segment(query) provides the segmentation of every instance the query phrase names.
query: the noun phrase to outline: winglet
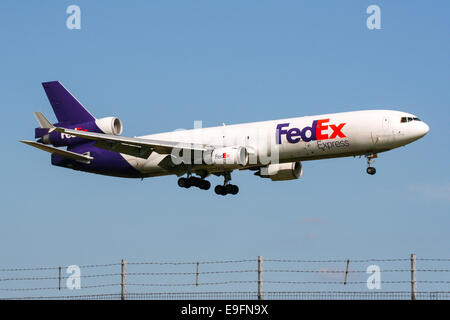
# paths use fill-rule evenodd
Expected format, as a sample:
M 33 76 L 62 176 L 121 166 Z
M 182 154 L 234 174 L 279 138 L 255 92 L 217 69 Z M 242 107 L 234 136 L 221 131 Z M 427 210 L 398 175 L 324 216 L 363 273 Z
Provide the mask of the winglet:
M 49 121 L 41 112 L 37 111 L 38 112 L 34 112 L 34 115 L 40 126 L 40 128 L 45 129 L 51 129 L 55 127 L 49 122 Z

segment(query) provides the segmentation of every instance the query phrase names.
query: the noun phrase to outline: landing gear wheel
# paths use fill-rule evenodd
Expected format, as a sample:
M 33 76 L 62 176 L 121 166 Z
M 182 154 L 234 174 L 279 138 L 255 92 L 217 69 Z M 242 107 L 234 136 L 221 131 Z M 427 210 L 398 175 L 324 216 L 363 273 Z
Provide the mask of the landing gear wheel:
M 374 175 L 376 172 L 376 168 L 374 167 L 368 167 L 366 171 L 369 175 Z
M 211 183 L 209 181 L 205 180 L 201 180 L 200 184 L 199 188 L 200 186 L 200 189 L 205 190 L 209 190 L 211 186 Z
M 190 187 L 190 183 L 189 179 L 185 178 L 184 179 L 183 177 L 178 179 L 178 183 L 179 187 L 185 188 L 189 188 Z
M 200 179 L 196 177 L 191 177 L 189 178 L 188 179 L 188 180 L 190 184 L 191 185 L 197 187 L 199 187 L 201 182 L 201 179 Z
M 230 184 L 228 184 L 224 186 L 222 185 L 217 185 L 215 188 L 215 193 L 221 195 L 225 195 L 229 194 L 236 195 L 239 191 L 239 190 L 238 186 Z
M 223 196 L 227 194 L 225 187 L 221 185 L 217 185 L 214 190 L 215 190 L 215 193 L 219 195 L 223 195 Z
M 183 177 L 178 179 L 178 185 L 183 188 L 189 188 L 192 186 L 197 187 L 203 190 L 208 190 L 211 186 L 210 182 L 206 180 L 196 177 L 190 176 L 192 177 L 185 178 Z

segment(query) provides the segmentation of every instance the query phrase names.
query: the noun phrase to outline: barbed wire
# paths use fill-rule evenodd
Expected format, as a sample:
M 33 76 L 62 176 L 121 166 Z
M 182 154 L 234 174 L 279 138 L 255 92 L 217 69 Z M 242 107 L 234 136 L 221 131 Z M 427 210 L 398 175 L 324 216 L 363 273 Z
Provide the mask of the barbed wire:
M 12 278 L 6 278 L 0 279 L 0 282 L 5 281 L 26 281 L 47 280 L 56 280 L 60 279 L 61 280 L 65 280 L 70 278 L 71 277 L 65 275 L 60 277 L 59 276 L 47 277 L 32 277 Z M 115 273 L 111 274 L 106 274 L 86 275 L 81 276 L 84 278 L 97 278 L 115 276 L 121 276 L 121 273 Z
M 416 258 L 417 261 L 437 261 L 450 262 L 450 257 L 449 259 L 445 258 L 444 259 L 440 258 Z
M 29 291 L 48 290 L 59 290 L 57 291 L 64 290 L 73 290 L 65 287 L 42 287 L 40 288 L 0 288 L 0 291 Z M 83 286 L 80 288 L 86 289 L 101 288 L 105 287 L 120 286 L 120 284 L 115 283 L 117 284 L 103 284 L 95 285 Z
M 131 272 L 127 273 L 127 276 L 153 276 L 176 275 L 198 275 L 221 274 L 244 273 L 255 273 L 259 271 L 255 269 L 250 269 L 248 270 L 232 270 L 210 271 L 186 272 Z M 271 269 L 266 269 L 263 273 L 305 273 L 324 274 L 328 273 L 332 274 L 349 273 L 367 273 L 367 270 L 320 270 L 322 269 L 314 270 Z M 62 275 L 61 276 L 35 277 L 24 277 L 0 278 L 0 282 L 9 281 L 23 281 L 54 280 L 65 280 L 70 278 L 72 276 Z M 106 273 L 104 274 L 83 275 L 82 278 L 97 278 L 117 276 L 121 276 L 121 273 Z M 416 272 L 425 272 L 446 273 L 450 272 L 450 269 L 416 269 Z M 381 269 L 380 272 L 411 272 L 411 269 Z
M 127 262 L 128 265 L 186 265 L 207 264 L 221 264 L 240 263 L 251 262 L 255 262 L 258 260 L 256 259 L 246 259 L 242 260 L 232 260 L 212 261 L 207 261 L 187 262 L 159 262 L 155 261 L 141 262 Z
M 410 258 L 390 258 L 380 259 L 376 258 L 364 259 L 332 259 L 316 260 L 294 259 L 277 259 L 265 258 L 263 262 L 290 263 L 344 263 L 348 261 L 352 263 L 383 262 L 395 262 L 410 261 Z M 185 265 L 208 264 L 224 264 L 237 263 L 256 262 L 258 259 L 243 259 L 241 260 L 226 260 L 204 261 L 190 261 L 186 262 L 180 261 L 167 262 L 155 261 L 149 261 L 139 262 L 135 261 L 127 262 L 127 265 Z M 11 268 L 0 268 L 0 272 L 32 271 L 57 270 L 60 268 L 67 268 L 70 266 L 41 266 L 39 267 Z M 107 264 L 98 264 L 76 265 L 81 268 L 92 268 L 107 267 L 120 266 L 122 263 L 111 263 Z M 450 258 L 417 258 L 416 261 L 431 261 L 450 262 Z
M 321 260 L 303 260 L 281 259 L 272 259 L 268 258 L 270 259 L 264 259 L 265 262 L 271 262 L 292 263 L 347 263 L 345 262 L 349 261 L 352 263 L 357 263 L 378 262 L 393 262 L 406 261 L 410 261 L 410 258 L 383 259 L 343 259 L 335 260 L 337 259 Z
M 8 272 L 25 271 L 35 271 L 52 270 L 57 270 L 60 268 L 58 267 L 36 267 L 34 268 L 8 268 L 0 269 L 0 272 Z
M 255 273 L 259 271 L 255 269 L 256 270 L 236 270 L 214 271 L 209 271 L 187 272 L 137 272 L 127 273 L 127 275 L 135 276 L 154 275 L 197 275 L 218 274 L 239 273 Z
M 0 272 L 11 272 L 30 271 L 38 271 L 55 270 L 59 270 L 59 268 L 62 268 L 66 269 L 70 266 L 54 266 L 52 267 L 39 267 L 19 268 L 4 268 L 0 269 Z M 106 264 L 86 265 L 76 265 L 80 268 L 90 268 L 109 267 L 121 265 L 121 263 L 112 263 L 110 264 Z
M 126 285 L 129 286 L 133 286 L 152 287 L 168 287 L 189 286 L 199 286 L 216 285 L 235 284 L 252 283 L 256 283 L 259 281 L 255 280 L 233 280 L 229 281 L 216 282 L 194 283 L 186 283 L 164 284 L 158 284 L 131 283 Z
M 367 273 L 367 270 L 319 270 L 281 270 L 271 269 L 267 269 L 263 271 L 266 273 L 268 272 L 289 273 L 347 273 Z M 450 270 L 448 269 L 416 269 L 416 272 L 450 272 Z M 380 272 L 411 272 L 411 269 L 381 269 Z
M 367 284 L 367 281 L 348 281 L 344 284 L 344 281 L 279 281 L 265 280 L 264 283 L 279 284 L 328 284 L 326 285 L 332 284 L 341 285 L 358 284 Z M 370 282 L 375 284 L 380 283 L 386 284 L 387 283 L 398 283 L 396 284 L 403 283 L 410 283 L 410 281 L 383 281 L 378 282 L 374 281 L 375 282 Z
M 367 281 L 347 281 L 345 284 L 344 281 L 277 281 L 265 280 L 264 283 L 281 284 L 337 284 L 341 285 L 356 284 L 367 284 Z M 397 284 L 406 283 L 410 284 L 412 282 L 409 280 L 402 280 L 398 281 L 374 281 L 370 283 L 376 284 L 378 283 L 381 284 Z M 432 280 L 419 280 L 415 282 L 418 283 L 450 283 L 450 281 Z

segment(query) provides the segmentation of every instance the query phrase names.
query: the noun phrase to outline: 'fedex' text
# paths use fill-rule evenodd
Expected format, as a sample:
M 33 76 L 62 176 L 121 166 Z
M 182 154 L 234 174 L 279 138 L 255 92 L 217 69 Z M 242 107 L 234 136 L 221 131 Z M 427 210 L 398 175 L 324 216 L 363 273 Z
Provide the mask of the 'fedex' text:
M 286 140 L 290 143 L 297 143 L 301 140 L 308 142 L 318 140 L 324 140 L 338 138 L 336 137 L 343 138 L 347 136 L 341 131 L 346 124 L 347 123 L 342 123 L 338 125 L 331 124 L 327 124 L 330 119 L 322 119 L 318 120 L 314 120 L 311 126 L 308 126 L 301 129 L 299 128 L 294 128 L 286 129 L 284 128 L 289 127 L 289 123 L 282 123 L 277 125 L 276 130 L 276 138 L 277 144 L 281 144 L 281 139 L 284 134 L 286 136 Z M 327 132 L 329 127 L 332 131 L 330 135 Z

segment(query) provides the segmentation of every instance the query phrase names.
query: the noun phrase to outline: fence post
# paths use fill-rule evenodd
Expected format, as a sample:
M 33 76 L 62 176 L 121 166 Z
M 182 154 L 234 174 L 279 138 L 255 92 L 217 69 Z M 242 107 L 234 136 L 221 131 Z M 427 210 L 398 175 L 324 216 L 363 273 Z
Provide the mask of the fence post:
M 416 254 L 411 254 L 411 298 L 412 300 L 416 300 L 417 297 L 416 296 L 417 287 L 416 280 Z
M 126 261 L 127 260 L 123 259 L 121 261 L 121 300 L 126 300 Z
M 258 300 L 262 300 L 263 298 L 262 288 L 263 280 L 263 258 L 262 256 L 258 256 Z
M 62 270 L 61 269 L 63 268 L 60 267 L 58 268 L 59 272 L 59 277 L 58 281 L 59 279 L 58 283 L 59 281 L 58 287 L 60 291 L 61 289 L 61 276 Z
M 350 260 L 348 259 L 347 258 L 346 269 L 345 274 L 344 285 L 348 284 L 347 283 L 348 273 L 349 268 L 349 264 Z
M 196 285 L 198 288 L 199 282 L 199 262 L 197 262 L 196 265 Z

